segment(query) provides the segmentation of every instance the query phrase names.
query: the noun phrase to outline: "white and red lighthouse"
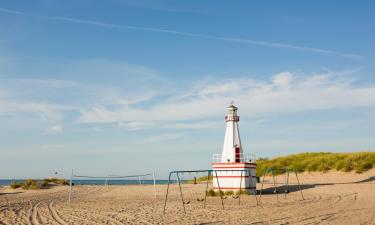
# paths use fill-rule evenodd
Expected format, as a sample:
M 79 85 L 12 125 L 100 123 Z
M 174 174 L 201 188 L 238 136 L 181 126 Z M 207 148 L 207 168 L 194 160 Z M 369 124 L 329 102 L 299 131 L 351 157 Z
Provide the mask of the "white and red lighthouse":
M 238 108 L 231 104 L 228 108 L 228 114 L 225 118 L 226 124 L 226 130 L 222 154 L 214 155 L 212 164 L 213 172 L 213 184 L 215 192 L 219 190 L 225 191 L 233 191 L 244 190 L 254 192 L 256 191 L 256 170 L 255 155 L 245 155 L 243 152 L 239 130 L 238 126 L 239 118 L 237 114 Z

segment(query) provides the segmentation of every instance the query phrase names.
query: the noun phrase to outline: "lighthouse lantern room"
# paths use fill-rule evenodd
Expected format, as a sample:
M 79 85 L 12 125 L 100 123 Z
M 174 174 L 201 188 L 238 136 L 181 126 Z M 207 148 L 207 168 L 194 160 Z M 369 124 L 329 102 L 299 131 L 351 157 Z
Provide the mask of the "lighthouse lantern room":
M 239 130 L 238 126 L 239 118 L 237 114 L 238 108 L 232 104 L 227 108 L 228 112 L 227 116 L 225 117 L 226 125 L 226 130 L 222 154 L 215 154 L 213 158 L 212 167 L 214 171 L 213 187 L 215 191 L 221 190 L 224 191 L 235 191 L 242 190 L 250 192 L 256 192 L 256 167 L 255 156 L 251 154 L 245 155 L 243 152 Z

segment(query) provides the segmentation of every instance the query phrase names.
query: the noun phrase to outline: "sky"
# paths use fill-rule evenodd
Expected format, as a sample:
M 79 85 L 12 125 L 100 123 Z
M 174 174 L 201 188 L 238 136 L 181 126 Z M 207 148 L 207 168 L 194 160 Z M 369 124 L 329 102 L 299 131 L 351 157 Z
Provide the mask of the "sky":
M 309 151 L 353 152 L 375 150 L 375 25 L 375 3 L 371 1 L 230 1 L 90 0 L 1 0 L 0 8 L 0 178 L 48 177 L 57 171 L 60 177 L 68 177 L 70 173 L 98 176 L 109 174 L 127 175 L 155 171 L 157 178 L 166 178 L 169 171 L 180 169 L 209 169 L 213 154 L 221 154 L 225 130 L 226 107 L 233 101 L 240 116 L 239 126 L 244 152 L 262 157 L 271 157 Z

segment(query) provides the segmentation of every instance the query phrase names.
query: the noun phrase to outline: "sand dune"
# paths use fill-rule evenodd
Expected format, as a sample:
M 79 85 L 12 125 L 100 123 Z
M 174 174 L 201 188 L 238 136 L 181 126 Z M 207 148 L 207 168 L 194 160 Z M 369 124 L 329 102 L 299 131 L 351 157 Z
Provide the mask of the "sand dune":
M 279 188 L 280 195 L 273 194 L 273 187 L 268 183 L 272 180 L 268 176 L 264 191 L 258 206 L 255 197 L 244 195 L 236 199 L 230 196 L 224 199 L 224 209 L 221 208 L 221 200 L 217 197 L 207 197 L 207 205 L 203 210 L 203 202 L 196 200 L 204 197 L 205 184 L 183 184 L 183 196 L 186 203 L 186 215 L 183 211 L 177 185 L 172 185 L 167 203 L 165 216 L 163 213 L 164 199 L 167 185 L 157 185 L 158 197 L 154 198 L 153 186 L 144 185 L 122 186 L 96 186 L 82 185 L 74 187 L 73 203 L 68 204 L 68 188 L 60 186 L 45 190 L 28 191 L 5 188 L 0 189 L 0 218 L 1 224 L 341 224 L 375 224 L 375 170 L 361 174 L 336 172 L 304 174 L 299 175 L 303 190 L 304 200 L 298 190 L 295 178 L 291 177 L 290 194 L 284 195 L 284 187 Z M 276 179 L 281 187 L 285 177 L 284 176 L 280 176 Z

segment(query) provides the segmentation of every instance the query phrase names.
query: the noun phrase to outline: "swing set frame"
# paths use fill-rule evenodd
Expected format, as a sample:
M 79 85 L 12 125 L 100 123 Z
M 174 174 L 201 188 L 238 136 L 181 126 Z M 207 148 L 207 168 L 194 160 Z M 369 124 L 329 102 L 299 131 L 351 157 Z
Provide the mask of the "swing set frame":
M 266 168 L 263 173 L 263 178 L 261 184 L 261 188 L 259 194 L 259 204 L 261 200 L 263 187 L 266 175 L 271 172 L 273 181 L 274 193 L 276 193 L 277 202 L 279 203 L 279 194 L 277 190 L 277 178 L 275 178 L 275 172 L 280 171 L 282 172 L 280 173 L 285 173 L 285 183 L 284 198 L 285 200 L 286 196 L 289 192 L 289 179 L 290 173 L 294 173 L 296 177 L 299 189 L 302 199 L 303 200 L 305 200 L 302 190 L 297 173 L 294 169 L 286 168 Z
M 169 174 L 167 189 L 165 199 L 164 205 L 163 214 L 165 214 L 168 195 L 169 193 L 169 187 L 171 183 L 171 178 L 173 174 L 176 174 L 178 183 L 180 196 L 183 208 L 184 213 L 186 213 L 185 202 L 183 196 L 181 185 L 181 182 L 179 174 L 188 173 L 207 173 L 206 189 L 205 190 L 204 203 L 203 208 L 207 207 L 206 206 L 206 202 L 208 190 L 208 185 L 210 181 L 209 178 L 213 173 L 215 175 L 217 184 L 218 186 L 222 209 L 224 209 L 224 203 L 223 198 L 221 192 L 220 183 L 218 177 L 217 172 L 241 172 L 240 181 L 240 186 L 238 198 L 238 203 L 240 206 L 241 200 L 242 188 L 242 184 L 243 172 L 250 172 L 246 169 L 238 170 L 215 170 L 209 169 L 211 170 L 191 170 L 171 171 Z M 251 182 L 251 184 L 255 186 L 254 182 L 252 178 L 250 178 Z M 258 206 L 258 200 L 256 194 L 254 194 L 254 195 Z
M 178 183 L 179 191 L 184 213 L 186 214 L 185 202 L 183 196 L 181 185 L 181 180 L 179 174 L 188 173 L 207 173 L 207 177 L 203 208 L 206 208 L 206 202 L 208 190 L 208 185 L 210 181 L 209 179 L 210 175 L 214 174 L 213 180 L 216 176 L 216 181 L 218 186 L 222 209 L 224 209 L 224 203 L 217 172 L 241 172 L 239 195 L 238 196 L 238 203 L 240 206 L 241 202 L 242 186 L 242 182 L 243 172 L 249 172 L 245 169 L 239 170 L 214 170 L 189 170 L 171 171 L 169 174 L 167 189 L 165 197 L 163 213 L 164 215 L 166 211 L 166 206 L 169 192 L 169 188 L 171 183 L 171 178 L 173 174 L 176 174 L 177 179 Z M 271 172 L 273 180 L 274 193 L 276 193 L 277 203 L 279 203 L 279 194 L 277 190 L 277 182 L 275 178 L 275 172 L 280 171 L 286 174 L 285 184 L 285 188 L 284 199 L 289 192 L 289 179 L 290 173 L 294 173 L 296 177 L 300 193 L 303 201 L 305 200 L 300 182 L 296 171 L 292 169 L 288 168 L 267 168 L 263 173 L 263 178 L 261 184 L 261 188 L 259 191 L 259 199 L 257 196 L 257 192 L 255 192 L 254 196 L 257 204 L 255 205 L 260 205 L 265 178 L 266 175 Z M 253 183 L 254 181 L 250 177 L 251 185 L 257 186 Z

